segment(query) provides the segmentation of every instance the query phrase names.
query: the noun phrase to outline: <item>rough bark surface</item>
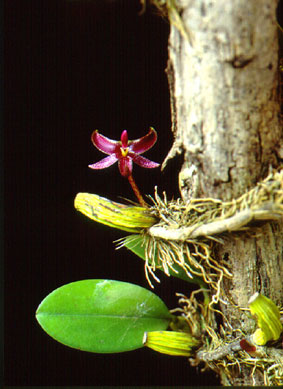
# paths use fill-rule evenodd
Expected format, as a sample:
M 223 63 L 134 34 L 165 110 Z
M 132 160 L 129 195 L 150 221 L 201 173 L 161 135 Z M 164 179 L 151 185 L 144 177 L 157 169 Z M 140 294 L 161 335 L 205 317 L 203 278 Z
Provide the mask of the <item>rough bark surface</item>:
M 175 4 L 178 10 L 182 26 L 172 24 L 169 40 L 169 57 L 167 71 L 171 94 L 172 121 L 175 141 L 167 159 L 173 158 L 176 153 L 184 152 L 184 163 L 179 176 L 180 190 L 184 201 L 194 197 L 209 197 L 230 200 L 239 196 L 255 186 L 257 182 L 266 176 L 270 165 L 277 168 L 282 162 L 280 148 L 282 144 L 282 128 L 279 121 L 279 113 L 280 107 L 277 94 L 278 72 L 278 44 L 276 18 L 277 0 L 176 0 Z M 217 255 L 229 261 L 234 278 L 226 282 L 224 286 L 228 296 L 240 307 L 247 307 L 249 297 L 256 292 L 262 293 L 282 305 L 283 299 L 283 231 L 282 224 L 269 224 L 264 227 L 261 236 L 255 239 L 247 236 L 228 240 L 219 249 Z M 248 331 L 252 323 L 245 314 L 229 305 L 220 307 L 236 328 Z M 236 373 L 230 384 L 239 385 L 252 385 L 251 370 L 244 369 Z M 254 378 L 257 384 L 263 384 L 262 374 L 258 373 Z M 223 382 L 227 383 L 226 378 L 222 377 Z M 187 36 L 191 36 L 191 44 Z

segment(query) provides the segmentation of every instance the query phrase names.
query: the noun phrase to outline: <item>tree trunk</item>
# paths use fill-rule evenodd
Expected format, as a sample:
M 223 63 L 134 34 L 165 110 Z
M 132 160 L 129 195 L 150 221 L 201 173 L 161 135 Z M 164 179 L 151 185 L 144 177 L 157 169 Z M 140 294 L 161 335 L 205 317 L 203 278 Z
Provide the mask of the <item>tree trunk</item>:
M 270 165 L 277 168 L 283 160 L 282 130 L 280 123 L 280 106 L 277 93 L 278 81 L 278 45 L 276 17 L 277 0 L 176 0 L 174 5 L 171 1 L 168 11 L 171 27 L 169 42 L 169 57 L 167 71 L 171 95 L 172 127 L 175 137 L 175 142 L 167 158 L 168 160 L 178 153 L 184 152 L 184 162 L 178 178 L 182 197 L 186 201 L 193 197 L 210 197 L 225 200 L 236 198 L 248 191 L 267 175 Z M 263 234 L 256 238 L 242 235 L 240 240 L 230 239 L 218 247 L 216 254 L 219 261 L 223 258 L 229 262 L 233 278 L 225 282 L 224 287 L 227 297 L 240 307 L 248 307 L 248 300 L 255 292 L 259 292 L 270 298 L 278 305 L 282 305 L 283 297 L 283 231 L 282 224 L 269 223 L 263 227 Z M 252 379 L 251 374 L 253 366 L 241 370 L 231 370 L 232 376 L 228 377 L 226 373 L 220 372 L 223 384 L 242 385 L 264 385 L 262 372 L 256 369 Z M 244 313 L 230 304 L 219 307 L 228 318 L 233 327 L 241 329 L 247 333 L 251 330 L 251 321 Z

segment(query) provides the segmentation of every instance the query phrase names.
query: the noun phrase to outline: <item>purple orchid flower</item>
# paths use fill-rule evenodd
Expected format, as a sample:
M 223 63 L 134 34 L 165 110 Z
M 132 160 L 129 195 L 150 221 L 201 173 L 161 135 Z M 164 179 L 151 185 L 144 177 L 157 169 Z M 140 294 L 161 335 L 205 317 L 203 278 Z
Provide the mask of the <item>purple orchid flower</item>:
M 102 152 L 110 155 L 96 163 L 89 165 L 90 168 L 95 169 L 103 169 L 112 165 L 118 161 L 118 165 L 121 175 L 127 178 L 132 177 L 133 162 L 142 167 L 149 168 L 155 168 L 159 166 L 159 164 L 139 155 L 151 148 L 155 143 L 157 139 L 157 132 L 150 126 L 149 132 L 141 138 L 134 140 L 128 140 L 128 135 L 126 129 L 122 132 L 120 141 L 112 140 L 100 134 L 97 130 L 92 133 L 91 139 L 95 147 Z

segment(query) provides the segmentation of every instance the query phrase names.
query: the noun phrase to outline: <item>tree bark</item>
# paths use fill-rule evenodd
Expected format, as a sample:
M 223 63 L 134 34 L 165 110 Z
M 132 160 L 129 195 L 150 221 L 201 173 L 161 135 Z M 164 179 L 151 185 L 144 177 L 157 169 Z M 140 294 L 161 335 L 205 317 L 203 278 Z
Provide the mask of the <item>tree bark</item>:
M 276 17 L 277 0 L 176 0 L 172 10 L 168 9 L 169 17 L 177 10 L 179 18 L 172 23 L 169 40 L 169 55 L 167 71 L 170 89 L 173 129 L 175 141 L 164 164 L 178 153 L 183 153 L 184 161 L 179 177 L 179 184 L 182 197 L 186 202 L 193 197 L 211 197 L 223 200 L 230 200 L 243 194 L 254 186 L 267 175 L 270 165 L 277 168 L 283 160 L 282 131 L 280 124 L 280 106 L 277 92 L 278 82 L 278 45 Z M 283 230 L 282 223 L 265 225 L 262 235 L 256 238 L 241 235 L 241 239 L 234 240 L 232 237 L 219 247 L 216 254 L 219 261 L 224 258 L 230 265 L 233 278 L 225 281 L 224 290 L 229 298 L 239 307 L 248 307 L 248 300 L 255 292 L 259 292 L 270 298 L 278 305 L 282 305 L 283 297 Z M 240 372 L 235 370 L 229 379 L 222 371 L 221 375 L 223 384 L 242 385 L 264 385 L 262 373 L 256 370 L 252 381 L 250 368 L 245 368 Z M 220 308 L 235 328 L 239 328 L 248 334 L 254 324 L 248 316 L 232 305 L 223 305 Z

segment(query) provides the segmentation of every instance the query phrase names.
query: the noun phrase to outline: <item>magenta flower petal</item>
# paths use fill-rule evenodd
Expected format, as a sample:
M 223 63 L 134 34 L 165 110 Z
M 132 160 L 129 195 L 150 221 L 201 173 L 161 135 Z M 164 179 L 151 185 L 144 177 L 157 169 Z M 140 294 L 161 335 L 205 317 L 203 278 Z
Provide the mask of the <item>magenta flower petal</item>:
M 103 169 L 108 167 L 112 165 L 117 162 L 118 158 L 114 155 L 116 154 L 111 154 L 111 155 L 105 158 L 104 158 L 96 163 L 89 165 L 88 166 L 93 169 Z
M 143 137 L 136 140 L 130 141 L 129 142 L 129 150 L 137 154 L 139 154 L 143 153 L 151 148 L 155 143 L 157 139 L 157 134 L 155 130 L 151 127 L 150 128 L 148 134 Z
M 100 150 L 102 152 L 106 154 L 111 154 L 116 153 L 120 146 L 120 142 L 112 140 L 98 133 L 98 130 L 96 130 L 91 134 L 91 139 L 96 148 Z
M 123 148 L 127 148 L 128 146 L 128 135 L 126 130 L 124 130 L 121 135 L 121 144 Z
M 133 155 L 132 158 L 133 162 L 134 162 L 138 165 L 145 168 L 155 168 L 159 166 L 160 166 L 160 164 L 150 160 L 146 158 L 139 155 Z M 131 158 L 131 153 L 129 153 L 129 154 Z

